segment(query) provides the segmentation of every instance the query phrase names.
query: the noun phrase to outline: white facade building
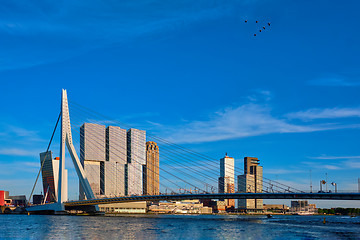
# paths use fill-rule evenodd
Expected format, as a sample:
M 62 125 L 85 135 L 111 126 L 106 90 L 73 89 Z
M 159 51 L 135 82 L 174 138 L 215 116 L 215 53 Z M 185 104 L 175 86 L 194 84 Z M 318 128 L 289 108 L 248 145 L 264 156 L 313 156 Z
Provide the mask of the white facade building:
M 126 169 L 126 195 L 142 195 L 143 191 L 143 166 L 146 165 L 146 132 L 142 130 L 132 128 L 127 131 L 127 149 L 128 151 Z
M 84 168 L 86 176 L 88 180 L 93 192 L 95 196 L 104 195 L 104 171 L 100 171 L 104 169 L 104 163 L 106 159 L 105 136 L 105 126 L 97 124 L 89 123 L 84 123 L 80 129 L 80 160 Z M 80 199 L 84 199 L 84 193 L 80 185 L 79 189 L 80 195 Z
M 219 188 L 219 193 L 234 193 L 235 191 L 235 186 L 234 162 L 234 158 L 230 157 L 226 154 L 225 157 L 220 159 L 220 167 Z M 232 199 L 226 199 L 224 200 L 227 206 L 231 206 L 235 207 L 235 201 Z
M 225 157 L 220 159 L 220 169 L 219 188 L 219 193 L 229 193 L 230 191 L 231 184 L 233 185 L 235 184 L 234 177 L 235 179 L 234 168 L 234 158 L 230 157 L 226 155 Z
M 81 126 L 80 133 L 81 163 L 83 164 L 86 175 L 90 185 L 96 197 L 104 196 L 111 197 L 111 196 L 140 195 L 143 193 L 143 167 L 146 163 L 146 132 L 138 129 L 129 129 L 126 133 L 126 130 L 116 126 L 107 126 L 89 123 L 85 123 Z M 84 199 L 84 194 L 80 187 L 80 199 Z
M 116 126 L 108 126 L 106 129 L 106 160 L 104 168 L 105 176 L 105 195 L 110 197 L 111 196 L 125 196 L 125 165 L 127 162 L 127 149 L 126 134 L 126 130 Z

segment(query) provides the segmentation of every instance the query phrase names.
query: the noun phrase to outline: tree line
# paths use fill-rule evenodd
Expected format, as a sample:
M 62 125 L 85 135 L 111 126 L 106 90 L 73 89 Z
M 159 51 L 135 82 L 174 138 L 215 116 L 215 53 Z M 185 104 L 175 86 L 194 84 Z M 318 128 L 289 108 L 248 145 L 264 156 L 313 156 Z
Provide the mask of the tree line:
M 321 214 L 331 214 L 348 215 L 360 215 L 360 208 L 333 208 L 329 209 L 323 208 L 318 208 L 318 213 Z

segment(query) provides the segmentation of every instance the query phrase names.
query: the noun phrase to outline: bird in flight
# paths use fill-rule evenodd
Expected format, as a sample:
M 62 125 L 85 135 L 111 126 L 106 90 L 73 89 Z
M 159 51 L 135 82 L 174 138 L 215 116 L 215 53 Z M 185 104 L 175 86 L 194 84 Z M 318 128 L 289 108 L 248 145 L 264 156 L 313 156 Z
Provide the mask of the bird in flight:
M 267 26 L 262 26 L 259 30 L 260 33 L 264 31 L 265 31 L 266 27 Z M 255 23 L 259 23 L 260 21 L 259 20 L 255 20 Z M 248 23 L 248 19 L 245 19 L 244 22 L 247 23 Z M 269 26 L 272 24 L 269 22 L 266 24 Z M 254 34 L 255 38 L 257 35 L 255 32 Z

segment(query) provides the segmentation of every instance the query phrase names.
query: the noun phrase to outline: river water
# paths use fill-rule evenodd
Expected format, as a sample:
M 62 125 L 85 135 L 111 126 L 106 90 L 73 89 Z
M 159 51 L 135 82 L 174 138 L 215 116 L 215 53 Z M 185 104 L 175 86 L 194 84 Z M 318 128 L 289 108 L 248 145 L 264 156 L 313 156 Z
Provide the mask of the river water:
M 326 216 L 326 224 L 323 223 L 323 216 L 293 216 L 275 215 L 269 219 L 264 216 L 234 215 L 137 215 L 107 216 L 60 216 L 38 215 L 2 215 L 0 217 L 0 239 L 8 238 L 27 239 L 360 239 L 360 217 L 351 218 L 347 216 Z

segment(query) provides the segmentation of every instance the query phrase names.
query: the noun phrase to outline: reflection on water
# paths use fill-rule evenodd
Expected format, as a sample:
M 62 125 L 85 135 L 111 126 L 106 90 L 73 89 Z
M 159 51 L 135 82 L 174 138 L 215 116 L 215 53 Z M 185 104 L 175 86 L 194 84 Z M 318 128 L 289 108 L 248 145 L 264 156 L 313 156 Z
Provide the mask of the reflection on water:
M 7 238 L 57 239 L 161 239 L 266 239 L 360 239 L 360 217 L 352 218 L 345 216 L 326 216 L 326 224 L 323 224 L 323 216 L 275 216 L 269 219 L 264 216 L 211 215 L 125 215 L 113 217 L 99 216 L 72 216 L 0 215 L 2 226 L 0 233 L 0 239 Z

